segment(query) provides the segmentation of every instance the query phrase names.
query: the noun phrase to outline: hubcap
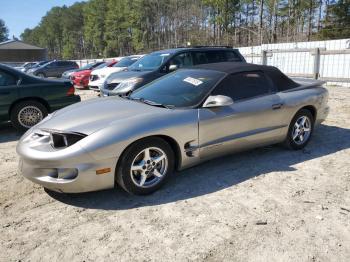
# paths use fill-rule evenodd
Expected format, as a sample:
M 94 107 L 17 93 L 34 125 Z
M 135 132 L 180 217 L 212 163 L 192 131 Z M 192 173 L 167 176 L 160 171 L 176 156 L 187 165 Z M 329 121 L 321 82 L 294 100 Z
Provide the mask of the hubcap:
M 167 171 L 168 167 L 168 160 L 166 155 L 162 149 L 155 147 L 151 147 L 145 149 L 138 154 L 134 159 L 132 163 L 130 172 L 132 180 L 136 186 L 145 188 L 154 186 L 160 182 L 163 178 Z
M 26 106 L 19 111 L 18 116 L 18 120 L 21 125 L 27 128 L 29 128 L 33 126 L 39 122 L 43 119 L 43 115 L 40 109 L 34 106 Z
M 303 144 L 304 143 L 309 139 L 311 132 L 311 123 L 310 119 L 306 116 L 302 116 L 298 118 L 294 125 L 292 134 L 292 138 L 295 143 L 299 145 Z

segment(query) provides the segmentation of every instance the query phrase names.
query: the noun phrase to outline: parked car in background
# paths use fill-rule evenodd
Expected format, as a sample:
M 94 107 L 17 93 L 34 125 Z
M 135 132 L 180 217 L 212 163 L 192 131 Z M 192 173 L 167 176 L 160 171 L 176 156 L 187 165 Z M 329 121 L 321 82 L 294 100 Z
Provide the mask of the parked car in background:
M 90 63 L 80 68 L 72 69 L 64 72 L 61 77 L 66 79 L 70 79 L 73 73 L 80 71 L 87 70 L 91 70 L 95 68 L 104 63 L 105 62 L 102 61 L 98 62 Z
M 212 158 L 238 151 L 283 142 L 291 149 L 297 150 L 305 147 L 310 140 L 315 126 L 326 119 L 328 112 L 328 90 L 322 87 L 323 81 L 295 82 L 274 67 L 240 63 L 226 63 L 210 64 L 188 69 L 182 69 L 154 81 L 135 91 L 128 97 L 113 97 L 91 100 L 74 105 L 58 111 L 33 128 L 22 137 L 17 146 L 17 152 L 20 156 L 20 171 L 26 178 L 49 189 L 60 192 L 82 192 L 112 188 L 117 184 L 128 192 L 135 194 L 149 194 L 161 187 L 171 176 L 174 170 L 181 170 L 195 165 Z
M 47 114 L 64 107 L 80 101 L 80 97 L 74 94 L 75 89 L 70 81 L 59 81 L 43 79 L 31 76 L 9 67 L 0 64 L 0 121 L 11 121 L 14 127 L 15 127 L 19 130 L 25 130 L 33 126 L 42 120 Z
M 201 64 L 213 63 L 230 61 L 231 62 L 245 62 L 244 58 L 237 49 L 225 47 L 193 47 L 189 48 L 179 48 L 157 51 L 145 56 L 129 67 L 127 72 L 119 72 L 111 74 L 106 80 L 101 89 L 102 96 L 121 95 L 125 95 L 150 82 L 170 72 L 172 72 L 180 68 L 186 68 Z
M 88 86 L 90 75 L 92 71 L 100 65 L 105 63 L 102 61 L 100 62 L 93 63 L 85 66 L 76 71 L 71 74 L 70 78 L 73 82 L 76 88 L 87 88 Z
M 24 72 L 28 72 L 27 73 L 31 70 L 32 71 L 35 69 L 40 67 L 49 62 L 51 61 L 49 60 L 43 60 L 45 61 L 40 61 L 35 63 L 35 64 L 30 66 L 26 68 L 25 68 Z
M 134 63 L 142 57 L 142 55 L 132 55 L 134 56 L 130 56 L 122 58 L 119 62 L 110 67 L 106 67 L 99 69 L 94 70 L 90 75 L 90 79 L 88 85 L 91 90 L 99 91 L 103 84 L 106 79 L 109 76 L 113 73 L 122 71 Z
M 73 69 L 78 69 L 79 67 L 77 63 L 72 61 L 59 60 L 56 60 L 49 62 L 36 68 L 31 68 L 33 69 L 28 70 L 28 74 L 31 74 L 40 77 L 61 77 L 62 74 L 66 71 Z
M 30 68 L 38 62 L 27 62 L 22 65 L 14 68 L 20 71 L 25 72 L 25 70 Z

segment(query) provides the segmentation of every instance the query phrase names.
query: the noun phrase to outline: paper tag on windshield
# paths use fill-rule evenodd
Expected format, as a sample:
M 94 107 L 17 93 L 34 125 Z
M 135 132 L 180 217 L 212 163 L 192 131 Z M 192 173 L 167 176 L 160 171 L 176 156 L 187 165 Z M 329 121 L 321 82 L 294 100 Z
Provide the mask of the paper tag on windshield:
M 184 81 L 191 84 L 195 86 L 198 86 L 203 83 L 202 81 L 191 77 L 188 77 L 183 80 Z

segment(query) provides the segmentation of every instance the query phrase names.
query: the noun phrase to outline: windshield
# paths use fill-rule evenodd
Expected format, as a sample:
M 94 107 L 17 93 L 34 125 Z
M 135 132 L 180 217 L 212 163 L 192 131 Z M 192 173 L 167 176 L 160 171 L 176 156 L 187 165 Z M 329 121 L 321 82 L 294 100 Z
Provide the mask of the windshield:
M 177 107 L 189 107 L 194 106 L 200 103 L 212 88 L 225 74 L 221 72 L 211 70 L 191 69 L 179 70 L 173 73 L 167 75 L 152 82 L 137 90 L 129 96 L 131 99 L 140 100 L 146 100 L 163 105 Z
M 106 67 L 106 66 L 110 64 L 107 62 L 103 62 L 103 63 L 93 69 L 98 69 Z
M 38 64 L 33 65 L 32 69 L 33 68 L 37 68 L 49 63 L 51 62 L 49 61 L 44 61 L 40 62 L 36 63 Z
M 128 67 L 134 63 L 138 60 L 138 57 L 126 57 L 122 59 L 119 62 L 112 66 L 115 67 Z
M 129 70 L 134 71 L 149 71 L 154 70 L 160 67 L 170 54 L 168 53 L 154 53 L 145 56 L 139 60 L 129 67 Z
M 25 63 L 23 66 L 24 68 L 28 68 L 33 66 L 34 65 L 36 64 L 34 63 Z
M 91 69 L 95 67 L 93 66 L 97 63 L 91 63 L 89 64 L 88 64 L 80 68 L 80 70 L 82 70 Z

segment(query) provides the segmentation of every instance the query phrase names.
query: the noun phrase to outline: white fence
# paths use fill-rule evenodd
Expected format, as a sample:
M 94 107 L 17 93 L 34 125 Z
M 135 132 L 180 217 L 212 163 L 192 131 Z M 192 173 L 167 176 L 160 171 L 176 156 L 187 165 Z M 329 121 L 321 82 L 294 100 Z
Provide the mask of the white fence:
M 260 46 L 243 47 L 239 49 L 248 62 L 252 63 L 272 65 L 277 67 L 285 73 L 291 76 L 316 78 L 327 81 L 329 84 L 333 84 L 346 86 L 350 86 L 350 39 L 343 39 L 339 40 L 318 41 L 310 42 L 287 43 L 271 44 L 267 44 Z
M 82 67 L 90 63 L 93 63 L 103 61 L 108 61 L 119 60 L 123 58 L 124 57 L 111 57 L 113 58 L 108 58 L 94 59 L 90 59 L 74 60 L 70 60 L 75 62 L 80 66 L 78 67 Z

